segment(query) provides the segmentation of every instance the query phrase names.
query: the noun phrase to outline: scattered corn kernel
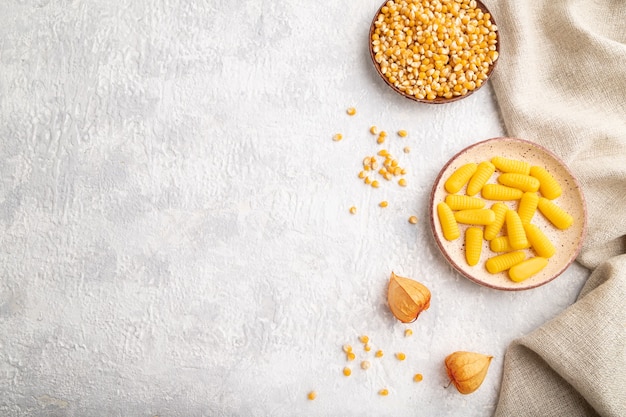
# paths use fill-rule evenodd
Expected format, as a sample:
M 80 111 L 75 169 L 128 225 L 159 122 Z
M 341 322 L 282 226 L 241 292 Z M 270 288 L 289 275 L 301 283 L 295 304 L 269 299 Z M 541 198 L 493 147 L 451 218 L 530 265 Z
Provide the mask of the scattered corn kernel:
M 383 130 L 384 131 L 380 131 L 379 136 L 383 137 L 387 137 L 387 132 Z
M 309 392 L 307 396 L 308 400 L 312 400 L 311 401 L 316 399 L 317 395 L 318 394 L 314 391 L 310 391 L 312 392 Z
M 380 207 L 384 207 L 383 208 L 388 206 L 388 202 L 386 201 L 381 201 L 379 204 Z
M 372 181 L 370 177 L 365 177 L 364 181 L 366 185 L 367 183 L 368 185 L 372 183 Z
M 385 137 L 383 136 L 379 136 L 377 139 L 377 143 L 380 144 L 384 143 L 385 141 Z
M 387 389 L 382 389 L 378 391 L 378 394 L 382 396 L 387 396 L 389 392 Z
M 353 349 L 351 345 L 347 344 L 342 346 L 342 350 L 346 353 L 352 352 Z
M 369 130 L 371 134 L 375 135 L 378 134 L 378 128 L 374 125 L 372 126 L 371 126 Z
M 421 382 L 423 379 L 423 375 L 419 373 L 415 374 L 413 378 L 414 382 Z
M 404 152 L 405 153 L 410 153 L 411 149 L 411 148 L 407 146 L 406 147 L 405 146 L 403 150 Z
M 351 352 L 347 352 L 346 357 L 348 361 L 352 361 L 357 358 L 354 352 L 350 351 Z
M 395 355 L 398 360 L 402 361 L 406 359 L 406 355 L 404 353 L 400 352 L 397 352 L 399 353 L 395 353 L 397 354 Z
M 367 353 L 368 352 L 371 350 L 371 345 L 367 343 L 364 345 L 364 349 Z
M 409 222 L 409 223 L 413 224 L 417 224 L 418 220 L 416 216 L 412 215 L 414 216 L 410 216 L 408 220 Z
M 410 329 L 406 329 L 404 332 L 404 336 L 407 337 L 411 336 L 413 333 L 414 332 Z
M 340 133 L 338 133 L 333 136 L 333 141 L 341 141 L 343 139 L 343 135 Z
M 389 155 L 388 151 L 384 149 L 381 150 L 377 152 L 379 153 L 376 153 L 380 156 L 385 156 Z
M 371 186 L 375 188 L 379 188 L 380 185 L 378 181 L 376 180 L 375 180 L 371 182 Z
M 346 111 L 348 115 L 353 116 L 356 114 L 356 109 L 353 107 L 349 107 Z
M 360 342 L 365 344 L 369 342 L 369 337 L 367 335 L 363 335 L 359 337 L 359 340 Z
M 371 363 L 368 361 L 362 361 L 361 364 L 361 368 L 364 370 L 366 370 L 370 368 L 371 367 Z
M 400 130 L 397 132 L 398 136 L 403 137 L 403 138 L 408 136 L 408 132 L 405 130 Z
M 384 353 L 382 350 L 378 350 L 377 352 L 376 350 L 375 356 L 381 358 L 379 357 L 383 357 Z
M 360 179 L 364 179 L 366 175 L 365 171 L 360 171 L 358 175 L 358 176 Z
M 407 184 L 406 180 L 403 178 L 402 178 L 398 180 L 398 184 L 403 187 L 405 187 Z
M 351 206 L 349 210 L 350 214 L 354 214 L 352 215 L 356 214 L 357 210 L 355 206 Z
M 350 376 L 351 374 L 352 373 L 350 368 L 348 367 L 344 367 L 343 370 L 343 375 L 346 376 Z

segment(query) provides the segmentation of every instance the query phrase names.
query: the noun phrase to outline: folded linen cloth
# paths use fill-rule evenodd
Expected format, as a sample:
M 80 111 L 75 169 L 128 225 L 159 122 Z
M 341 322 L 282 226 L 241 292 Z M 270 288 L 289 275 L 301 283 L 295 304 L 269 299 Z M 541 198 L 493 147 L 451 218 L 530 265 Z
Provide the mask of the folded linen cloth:
M 546 147 L 563 159 L 578 179 L 585 195 L 588 212 L 588 232 L 577 261 L 593 271 L 575 303 L 554 319 L 531 333 L 513 341 L 506 351 L 502 384 L 495 416 L 626 416 L 626 2 L 622 0 L 536 0 L 530 1 L 494 0 L 485 1 L 498 25 L 500 34 L 500 57 L 492 81 L 508 136 L 532 140 Z

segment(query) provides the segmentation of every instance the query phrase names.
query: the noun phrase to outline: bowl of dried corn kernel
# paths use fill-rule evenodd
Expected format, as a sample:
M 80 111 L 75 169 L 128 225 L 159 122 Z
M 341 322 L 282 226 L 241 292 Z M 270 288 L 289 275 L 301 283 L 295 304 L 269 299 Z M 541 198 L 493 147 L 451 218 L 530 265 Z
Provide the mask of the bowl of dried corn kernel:
M 453 157 L 440 172 L 431 191 L 430 208 L 430 224 L 437 245 L 447 261 L 462 275 L 479 284 L 499 290 L 526 290 L 546 284 L 562 274 L 579 254 L 586 231 L 586 208 L 583 193 L 576 178 L 561 160 L 546 148 L 529 141 L 513 138 L 496 138 L 479 142 L 466 148 Z
M 391 0 L 383 3 L 376 13 L 369 30 L 369 50 L 372 61 L 377 72 L 387 85 L 402 96 L 419 102 L 437 104 L 449 103 L 468 96 L 483 86 L 491 75 L 496 65 L 499 54 L 499 38 L 497 26 L 491 14 L 484 4 L 476 0 Z

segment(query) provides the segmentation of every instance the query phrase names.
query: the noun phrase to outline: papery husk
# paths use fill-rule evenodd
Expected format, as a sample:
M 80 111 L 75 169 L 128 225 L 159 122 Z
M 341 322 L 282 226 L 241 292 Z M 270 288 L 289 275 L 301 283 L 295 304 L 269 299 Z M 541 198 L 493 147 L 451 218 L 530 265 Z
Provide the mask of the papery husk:
M 469 394 L 477 390 L 481 385 L 485 378 L 493 356 L 472 352 L 458 351 L 448 355 L 445 359 L 445 365 L 448 376 L 453 384 L 461 394 Z
M 394 316 L 403 323 L 407 323 L 415 321 L 421 312 L 429 308 L 430 304 L 431 294 L 427 287 L 420 283 L 411 279 L 398 276 L 392 272 L 388 286 L 387 298 L 389 307 Z

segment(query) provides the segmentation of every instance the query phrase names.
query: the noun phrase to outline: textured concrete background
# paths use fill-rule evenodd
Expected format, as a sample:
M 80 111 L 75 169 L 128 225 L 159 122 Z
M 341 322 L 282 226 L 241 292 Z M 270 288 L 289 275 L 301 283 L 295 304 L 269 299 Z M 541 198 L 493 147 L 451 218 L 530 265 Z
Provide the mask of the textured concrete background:
M 0 416 L 338 416 L 491 415 L 496 401 L 504 351 L 510 341 L 550 319 L 573 301 L 587 273 L 576 264 L 550 285 L 516 294 L 482 288 L 454 273 L 437 251 L 427 225 L 427 197 L 439 169 L 453 155 L 468 144 L 504 133 L 489 85 L 462 102 L 436 107 L 414 103 L 396 96 L 377 77 L 367 55 L 367 30 L 379 2 L 312 1 L 10 0 L 0 3 L 0 334 Z M 409 138 L 391 137 L 387 147 L 407 167 L 408 186 L 365 187 L 357 177 L 362 157 L 379 149 L 367 129 L 372 123 L 390 132 L 407 129 Z M 410 326 L 394 321 L 385 304 L 385 285 L 391 271 L 425 282 L 433 294 L 432 307 Z M 460 396 L 447 382 L 441 361 L 454 350 L 474 350 L 496 356 L 483 386 L 471 396 Z M 361 359 L 366 357 L 356 338 L 367 333 L 374 347 L 387 353 L 366 372 L 356 368 L 350 379 L 340 375 L 345 362 L 340 346 L 351 342 Z M 409 359 L 400 363 L 391 356 L 403 350 Z M 348 118 L 344 109 L 355 105 L 359 114 Z M 388 398 L 375 395 L 382 386 L 391 390 Z M 419 385 L 410 380 L 417 371 L 425 376 Z M 412 213 L 420 217 L 417 226 L 406 222 Z M 305 399 L 310 389 L 318 392 L 317 401 Z M 341 131 L 346 139 L 337 143 L 330 138 Z M 384 211 L 376 205 L 384 198 L 391 204 Z M 347 213 L 352 204 L 360 210 L 355 217 Z M 406 327 L 414 331 L 412 338 L 402 336 Z

